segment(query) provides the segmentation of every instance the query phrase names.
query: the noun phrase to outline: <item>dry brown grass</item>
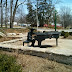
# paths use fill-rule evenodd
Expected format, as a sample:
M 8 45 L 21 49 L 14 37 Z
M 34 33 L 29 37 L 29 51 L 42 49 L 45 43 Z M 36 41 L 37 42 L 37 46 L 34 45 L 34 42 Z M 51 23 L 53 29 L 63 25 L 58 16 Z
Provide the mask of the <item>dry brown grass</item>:
M 15 39 L 18 39 L 18 37 L 2 37 L 1 39 L 0 37 L 0 42 L 7 41 Z
M 29 29 L 18 29 L 20 28 L 14 29 L 15 28 L 12 29 L 8 28 L 10 29 L 2 28 L 4 29 L 0 29 L 0 32 L 11 33 L 24 33 L 29 31 Z
M 58 63 L 56 62 L 45 59 L 39 57 L 27 55 L 20 54 L 7 52 L 3 51 L 0 51 L 1 54 L 6 54 L 11 55 L 16 57 L 17 61 L 17 63 L 21 65 L 22 67 L 23 72 L 72 72 L 72 66 L 67 65 Z

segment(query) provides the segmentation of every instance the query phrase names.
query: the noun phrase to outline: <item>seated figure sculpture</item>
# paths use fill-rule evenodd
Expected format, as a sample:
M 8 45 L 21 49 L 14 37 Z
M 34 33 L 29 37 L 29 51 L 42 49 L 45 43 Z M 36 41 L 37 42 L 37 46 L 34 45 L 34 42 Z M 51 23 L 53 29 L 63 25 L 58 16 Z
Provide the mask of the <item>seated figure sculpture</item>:
M 27 37 L 27 41 L 28 41 L 32 42 L 31 46 L 34 46 L 35 40 L 36 39 L 32 39 L 32 35 L 35 33 L 32 32 L 36 29 L 31 28 L 33 29 L 29 29 L 31 30 L 29 31 Z

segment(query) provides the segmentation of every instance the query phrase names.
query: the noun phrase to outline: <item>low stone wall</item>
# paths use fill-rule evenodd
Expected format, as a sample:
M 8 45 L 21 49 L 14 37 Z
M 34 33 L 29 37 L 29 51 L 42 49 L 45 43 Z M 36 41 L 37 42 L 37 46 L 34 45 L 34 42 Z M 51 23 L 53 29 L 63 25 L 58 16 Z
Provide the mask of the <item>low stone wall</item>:
M 16 52 L 20 54 L 24 54 L 29 55 L 36 56 L 48 59 L 54 61 L 65 64 L 72 65 L 72 56 L 68 56 L 57 54 L 45 52 L 38 51 L 32 50 L 23 50 L 25 49 L 21 50 L 23 49 L 18 49 L 10 48 L 0 47 L 0 50 L 11 52 Z

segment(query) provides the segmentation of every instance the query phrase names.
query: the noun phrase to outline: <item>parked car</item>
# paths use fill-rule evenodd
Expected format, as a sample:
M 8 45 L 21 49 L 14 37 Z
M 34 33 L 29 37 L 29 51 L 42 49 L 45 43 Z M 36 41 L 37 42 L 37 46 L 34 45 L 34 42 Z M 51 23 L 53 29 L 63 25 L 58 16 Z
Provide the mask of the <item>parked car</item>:
M 44 24 L 44 27 L 48 27 L 48 25 L 46 24 Z

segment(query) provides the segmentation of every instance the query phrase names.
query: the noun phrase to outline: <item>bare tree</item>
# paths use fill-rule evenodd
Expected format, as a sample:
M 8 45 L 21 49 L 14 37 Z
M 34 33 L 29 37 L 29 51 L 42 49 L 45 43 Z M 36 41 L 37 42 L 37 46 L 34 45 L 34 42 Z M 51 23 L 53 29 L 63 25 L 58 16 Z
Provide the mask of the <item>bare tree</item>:
M 12 25 L 12 10 L 13 0 L 10 0 L 10 28 L 14 27 Z
M 19 0 L 16 0 L 13 12 L 12 10 L 13 0 L 11 0 L 10 5 L 10 28 L 13 28 L 13 24 L 15 17 L 16 11 L 19 6 L 23 4 L 26 0 L 23 0 L 25 1 L 19 4 L 18 3 Z M 12 15 L 12 13 L 13 13 L 13 14 Z
M 7 0 L 6 1 L 5 12 L 5 26 L 7 29 L 7 19 L 8 21 L 7 16 Z
M 1 27 L 3 27 L 3 5 L 2 4 L 3 0 L 1 0 Z
M 61 16 L 61 20 L 63 23 L 63 27 L 65 27 L 65 28 L 71 24 L 71 9 L 68 7 L 63 6 L 63 8 L 62 6 L 60 10 Z
M 20 23 L 26 23 L 26 16 L 23 10 L 23 4 L 20 9 L 19 7 L 17 10 L 17 12 L 19 16 L 16 18 L 19 20 L 16 20 Z M 21 10 L 21 8 L 22 8 L 22 9 Z
M 13 29 L 13 24 L 15 16 L 18 3 L 18 0 L 16 0 L 16 1 L 13 13 L 12 22 L 12 27 Z

